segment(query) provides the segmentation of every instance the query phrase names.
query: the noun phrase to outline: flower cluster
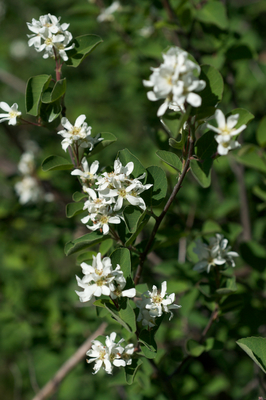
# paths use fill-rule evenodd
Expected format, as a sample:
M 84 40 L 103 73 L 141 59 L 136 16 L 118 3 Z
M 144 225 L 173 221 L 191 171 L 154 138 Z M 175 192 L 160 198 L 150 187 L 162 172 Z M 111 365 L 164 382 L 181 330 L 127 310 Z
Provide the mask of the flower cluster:
M 123 218 L 119 213 L 125 201 L 128 201 L 131 205 L 138 206 L 143 210 L 147 208 L 144 201 L 140 196 L 142 192 L 150 188 L 152 184 L 143 185 L 140 180 L 144 178 L 145 174 L 131 180 L 130 175 L 133 171 L 134 167 L 134 163 L 130 162 L 124 167 L 119 159 L 115 160 L 114 165 L 114 171 L 110 172 L 105 172 L 100 175 L 96 175 L 99 165 L 98 161 L 95 161 L 90 168 L 85 158 L 82 158 L 82 164 L 83 170 L 79 169 L 72 170 L 72 175 L 79 175 L 83 185 L 83 191 L 87 193 L 89 197 L 85 203 L 83 209 L 88 211 L 89 214 L 81 220 L 83 224 L 88 224 L 87 227 L 92 230 L 101 230 L 104 234 L 108 234 L 109 230 L 109 224 L 119 224 Z
M 134 344 L 129 344 L 124 347 L 120 344 L 124 342 L 124 339 L 122 339 L 117 343 L 115 343 L 116 335 L 115 331 L 109 335 L 111 336 L 106 336 L 106 337 L 104 346 L 99 340 L 93 340 L 91 348 L 86 354 L 92 358 L 87 360 L 88 364 L 89 363 L 95 362 L 94 368 L 94 375 L 103 367 L 108 374 L 112 374 L 113 366 L 118 367 L 124 367 L 132 364 L 132 355 L 134 352 Z
M 217 122 L 218 127 L 215 127 L 207 123 L 207 128 L 217 133 L 215 136 L 215 140 L 218 142 L 218 146 L 217 150 L 218 154 L 223 155 L 228 154 L 228 151 L 236 148 L 240 147 L 240 143 L 232 138 L 237 135 L 241 132 L 246 128 L 245 124 L 236 129 L 235 128 L 239 118 L 239 114 L 235 114 L 230 116 L 226 119 L 222 111 L 217 109 L 214 116 Z
M 76 291 L 81 302 L 86 302 L 91 300 L 93 296 L 98 297 L 104 295 L 109 296 L 113 299 L 120 297 L 126 297 L 133 298 L 136 294 L 135 288 L 131 288 L 127 290 L 123 290 L 126 285 L 126 280 L 120 267 L 118 264 L 114 270 L 112 266 L 111 259 L 108 257 L 101 259 L 101 253 L 98 253 L 96 257 L 94 255 L 92 265 L 88 265 L 84 261 L 81 265 L 84 276 L 82 279 L 76 276 L 77 280 L 78 286 L 84 289 L 83 293 Z
M 91 127 L 85 122 L 86 116 L 81 114 L 76 120 L 74 125 L 71 124 L 67 118 L 63 117 L 61 121 L 62 126 L 66 129 L 56 132 L 64 138 L 61 144 L 64 151 L 66 151 L 69 146 L 76 144 L 80 147 L 85 148 L 89 148 L 89 150 L 92 150 L 95 144 L 104 139 L 97 136 L 95 138 L 91 137 Z
M 161 292 L 158 292 L 157 286 L 153 285 L 152 292 L 148 291 L 142 295 L 142 299 L 136 302 L 136 304 L 139 309 L 139 313 L 137 321 L 141 321 L 143 326 L 147 326 L 150 328 L 155 326 L 155 317 L 161 317 L 165 313 L 170 313 L 169 321 L 173 317 L 173 313 L 169 310 L 173 309 L 177 309 L 181 307 L 180 305 L 174 304 L 175 298 L 175 294 L 173 293 L 169 295 L 167 293 L 167 283 L 165 280 L 161 285 Z
M 196 242 L 196 246 L 193 250 L 195 254 L 197 254 L 199 261 L 194 267 L 193 269 L 197 271 L 201 272 L 205 270 L 209 273 L 212 266 L 218 266 L 227 264 L 230 266 L 234 267 L 235 265 L 233 258 L 238 256 L 238 253 L 231 251 L 231 247 L 226 245 L 228 245 L 228 240 L 224 238 L 224 236 L 220 234 L 216 234 L 216 236 L 209 239 L 209 246 L 198 239 Z
M 0 123 L 6 121 L 8 121 L 8 125 L 16 125 L 17 123 L 17 117 L 18 119 L 21 115 L 21 113 L 22 112 L 18 111 L 18 105 L 19 104 L 15 103 L 10 107 L 6 102 L 0 102 L 0 108 L 7 113 L 0 113 Z
M 28 151 L 23 153 L 21 157 L 18 165 L 18 169 L 22 176 L 22 179 L 15 184 L 14 187 L 16 192 L 19 197 L 19 202 L 23 205 L 27 203 L 36 203 L 41 200 L 52 201 L 54 197 L 52 193 L 44 193 L 43 189 L 40 184 L 35 175 L 35 164 L 34 155 L 32 151 Z
M 152 87 L 154 90 L 147 92 L 148 99 L 152 101 L 156 101 L 160 99 L 165 99 L 164 103 L 159 108 L 157 114 L 158 116 L 162 116 L 168 108 L 184 112 L 186 102 L 195 107 L 199 107 L 202 101 L 201 97 L 195 93 L 204 89 L 206 85 L 205 81 L 198 79 L 195 75 L 200 73 L 200 67 L 188 58 L 189 54 L 185 51 L 177 47 L 171 47 L 163 56 L 164 62 L 157 68 L 151 68 L 153 72 L 148 81 L 144 80 L 143 83 L 146 87 Z
M 67 29 L 70 25 L 65 23 L 60 24 L 60 17 L 58 18 L 50 14 L 42 16 L 37 20 L 33 18 L 31 23 L 26 23 L 29 29 L 33 34 L 28 35 L 29 39 L 28 44 L 30 46 L 34 46 L 35 50 L 38 52 L 44 51 L 43 58 L 54 57 L 61 57 L 65 61 L 69 60 L 66 51 L 74 48 L 74 43 L 70 45 L 70 43 L 72 40 L 72 35 Z

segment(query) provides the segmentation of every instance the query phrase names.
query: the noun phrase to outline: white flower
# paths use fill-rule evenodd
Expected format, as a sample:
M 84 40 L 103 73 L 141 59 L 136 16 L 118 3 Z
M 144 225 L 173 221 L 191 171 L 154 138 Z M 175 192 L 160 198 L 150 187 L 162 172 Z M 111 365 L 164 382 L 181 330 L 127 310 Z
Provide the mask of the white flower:
M 41 199 L 42 191 L 36 179 L 31 176 L 24 176 L 21 181 L 17 182 L 14 187 L 16 192 L 19 197 L 19 202 L 24 205 L 24 204 L 29 203 L 35 203 Z
M 173 309 L 177 309 L 181 307 L 180 305 L 174 304 L 175 298 L 175 294 L 167 295 L 167 284 L 165 280 L 161 286 L 161 292 L 158 292 L 157 287 L 154 285 L 152 289 L 152 292 L 148 291 L 143 294 L 141 300 L 136 302 L 136 304 L 139 309 L 138 321 L 141 321 L 143 326 L 151 327 L 155 326 L 155 318 L 161 317 L 163 313 L 170 313 L 169 321 L 173 317 L 173 313 L 169 310 Z
M 35 166 L 34 157 L 33 153 L 29 152 L 24 152 L 26 153 L 23 153 L 20 159 L 18 166 L 18 168 L 21 174 L 26 175 L 30 175 L 34 172 Z
M 93 141 L 91 137 L 91 127 L 87 125 L 88 124 L 84 122 L 87 116 L 81 114 L 76 120 L 74 125 L 71 124 L 66 117 L 61 118 L 61 123 L 65 129 L 58 132 L 64 138 L 62 142 L 62 148 L 66 151 L 69 146 L 76 142 L 77 142 L 79 146 L 86 148 L 89 147 L 90 151 L 93 147 Z
M 106 336 L 105 342 L 104 346 L 99 340 L 93 340 L 91 348 L 86 354 L 92 358 L 87 360 L 88 364 L 89 363 L 95 362 L 94 368 L 94 375 L 103 367 L 108 374 L 112 374 L 113 366 L 119 367 L 129 365 L 132 363 L 132 355 L 134 351 L 134 344 L 128 344 L 125 348 L 120 344 L 124 342 L 124 339 L 122 339 L 117 343 L 115 343 L 116 333 L 112 332 L 110 336 Z
M 59 55 L 64 61 L 68 61 L 68 57 L 66 51 L 74 48 L 74 43 L 71 45 L 68 44 L 72 41 L 72 34 L 66 30 L 70 24 L 60 24 L 60 17 L 58 18 L 50 14 L 39 17 L 39 21 L 32 19 L 32 23 L 27 23 L 28 28 L 34 33 L 27 36 L 29 37 L 28 46 L 34 46 L 37 52 L 40 52 L 44 50 L 43 58 L 54 57 Z
M 99 176 L 96 173 L 99 167 L 99 161 L 95 161 L 91 164 L 90 169 L 88 163 L 85 157 L 84 157 L 81 162 L 83 170 L 77 169 L 73 170 L 70 175 L 80 176 L 80 178 L 83 184 L 87 186 L 91 186 Z
M 110 6 L 105 9 L 104 8 L 98 16 L 97 19 L 98 22 L 110 21 L 113 21 L 114 19 L 113 13 L 121 9 L 121 6 L 119 1 L 114 1 Z
M 109 233 L 109 224 L 119 224 L 123 218 L 122 216 L 118 215 L 113 215 L 113 213 L 111 209 L 107 209 L 105 206 L 98 211 L 98 213 L 94 213 L 87 216 L 82 219 L 81 220 L 82 223 L 87 224 L 89 220 L 94 224 L 90 225 L 87 225 L 88 228 L 94 231 L 99 229 L 105 235 Z
M 201 104 L 201 97 L 193 92 L 203 90 L 206 85 L 205 81 L 198 79 L 193 72 L 200 74 L 200 67 L 192 61 L 188 59 L 188 53 L 177 47 L 172 47 L 163 55 L 164 61 L 159 68 L 152 68 L 153 73 L 152 74 L 149 81 L 144 80 L 143 83 L 145 86 L 153 88 L 153 90 L 147 93 L 148 99 L 152 101 L 156 101 L 160 99 L 165 99 L 164 103 L 159 108 L 157 115 L 162 116 L 166 111 L 168 107 L 174 107 L 179 110 L 184 111 L 186 102 L 195 107 L 199 107 Z
M 111 263 L 110 258 L 106 257 L 101 262 L 101 253 L 97 253 L 97 257 L 93 257 L 93 265 L 91 266 L 85 263 L 81 263 L 82 270 L 84 274 L 83 278 L 76 277 L 78 286 L 85 290 L 82 292 L 75 291 L 78 295 L 81 302 L 85 302 L 90 301 L 93 296 L 98 297 L 105 295 L 110 296 L 110 289 L 109 285 L 115 277 L 112 273 L 112 267 Z
M 173 304 L 175 300 L 175 295 L 173 292 L 171 295 L 167 295 L 166 290 L 167 292 L 167 283 L 165 280 L 161 285 L 161 292 L 158 292 L 157 287 L 154 285 L 152 289 L 152 292 L 148 291 L 148 294 L 150 298 L 150 303 L 147 304 L 145 308 L 149 310 L 150 315 L 153 317 L 159 317 L 164 313 L 162 312 L 169 313 L 170 313 L 170 317 L 169 320 L 173 317 L 173 313 L 169 310 L 173 309 L 177 309 L 181 307 L 180 305 L 174 304 Z
M 226 155 L 229 150 L 239 147 L 241 145 L 236 141 L 232 140 L 232 137 L 236 136 L 246 128 L 245 124 L 236 129 L 235 128 L 239 118 L 239 114 L 235 114 L 230 116 L 226 119 L 222 111 L 217 109 L 214 116 L 217 122 L 218 127 L 214 127 L 213 125 L 207 124 L 207 128 L 217 133 L 218 134 L 214 136 L 219 145 L 218 146 L 217 150 L 220 155 Z
M 115 276 L 114 280 L 111 282 L 110 287 L 111 291 L 110 296 L 112 299 L 116 299 L 118 297 L 125 297 L 132 298 L 136 296 L 136 289 L 134 288 L 123 290 L 126 285 L 126 280 L 124 277 L 123 272 L 121 269 L 120 265 L 117 265 L 116 269 L 113 271 L 113 275 Z
M 0 102 L 0 108 L 8 113 L 6 114 L 0 113 L 0 123 L 6 121 L 8 121 L 8 125 L 16 125 L 17 123 L 17 119 L 21 114 L 20 110 L 19 112 L 18 109 L 18 105 L 19 104 L 15 103 L 10 107 L 6 102 Z
M 87 359 L 88 364 L 89 363 L 95 362 L 94 368 L 94 374 L 95 374 L 101 369 L 102 365 L 104 369 L 108 374 L 112 374 L 113 367 L 110 361 L 110 349 L 106 346 L 102 345 L 102 343 L 97 340 L 93 340 L 92 343 L 91 349 L 85 354 L 88 356 L 93 358 Z
M 199 261 L 194 267 L 193 270 L 201 272 L 205 270 L 209 273 L 212 266 L 228 264 L 233 267 L 235 266 L 235 261 L 234 263 L 233 257 L 237 257 L 238 255 L 236 252 L 230 251 L 231 247 L 227 247 L 228 243 L 228 240 L 224 238 L 222 234 L 216 234 L 216 237 L 209 238 L 209 245 L 205 244 L 198 239 L 196 242 L 196 246 L 193 250 L 195 254 L 197 254 Z

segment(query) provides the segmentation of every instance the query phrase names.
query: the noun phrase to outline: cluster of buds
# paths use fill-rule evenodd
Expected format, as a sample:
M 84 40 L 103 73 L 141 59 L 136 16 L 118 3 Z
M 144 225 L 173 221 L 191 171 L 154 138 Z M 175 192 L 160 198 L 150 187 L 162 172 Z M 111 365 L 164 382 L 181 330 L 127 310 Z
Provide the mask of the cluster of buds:
M 165 313 L 170 313 L 169 321 L 173 317 L 173 313 L 169 310 L 173 309 L 177 309 L 181 307 L 180 305 L 174 304 L 175 298 L 175 294 L 173 293 L 169 295 L 167 293 L 167 283 L 165 280 L 161 285 L 161 292 L 158 291 L 157 287 L 153 284 L 152 292 L 148 291 L 143 294 L 141 300 L 137 301 L 136 304 L 139 309 L 139 313 L 137 321 L 141 321 L 143 326 L 148 326 L 146 327 L 151 328 L 156 325 L 155 320 L 157 317 L 161 317 Z
M 206 87 L 206 82 L 197 78 L 195 74 L 200 75 L 200 69 L 199 65 L 195 63 L 188 58 L 189 54 L 178 47 L 171 47 L 163 56 L 164 62 L 157 68 L 151 68 L 153 72 L 148 81 L 146 80 L 143 81 L 144 86 L 153 88 L 153 90 L 147 93 L 148 99 L 152 101 L 156 101 L 160 99 L 165 99 L 164 103 L 159 108 L 157 114 L 159 117 L 163 115 L 168 108 L 178 111 L 185 112 L 185 101 L 194 107 L 199 107 L 203 101 L 198 94 L 194 93 L 202 90 Z
M 233 257 L 237 257 L 238 253 L 231 251 L 231 246 L 227 246 L 228 244 L 228 240 L 224 238 L 224 236 L 220 234 L 216 234 L 216 236 L 209 239 L 209 243 L 208 245 L 204 243 L 198 239 L 196 242 L 196 246 L 193 250 L 195 254 L 197 254 L 199 261 L 194 267 L 193 269 L 200 272 L 206 270 L 209 274 L 211 267 L 223 265 L 227 264 L 230 266 L 234 267 L 235 263 Z
M 113 366 L 118 367 L 124 367 L 132 364 L 132 359 L 131 357 L 134 352 L 134 344 L 129 344 L 124 347 L 120 344 L 124 342 L 124 339 L 122 339 L 117 343 L 115 343 L 116 335 L 115 331 L 109 335 L 111 336 L 106 336 L 105 345 L 104 345 L 98 340 L 93 340 L 91 348 L 86 354 L 91 358 L 86 361 L 89 363 L 95 362 L 94 368 L 94 375 L 103 367 L 108 374 L 112 374 Z
M 109 296 L 113 299 L 120 297 L 126 297 L 133 298 L 136 294 L 135 288 L 131 288 L 123 291 L 126 285 L 126 280 L 119 265 L 118 264 L 114 270 L 110 258 L 108 257 L 101 259 L 101 253 L 97 253 L 97 257 L 93 256 L 93 260 L 92 265 L 88 265 L 84 261 L 81 265 L 84 276 L 82 279 L 76 276 L 77 280 L 78 286 L 84 289 L 83 293 L 76 291 L 81 302 L 86 302 L 91 300 L 93 296 L 98 297 L 104 295 Z
M 97 160 L 89 167 L 88 163 L 84 157 L 82 160 L 82 169 L 76 169 L 72 171 L 72 175 L 78 175 L 83 185 L 83 191 L 88 194 L 89 198 L 85 203 L 83 209 L 88 211 L 89 214 L 81 220 L 91 231 L 100 230 L 105 234 L 109 234 L 109 224 L 118 224 L 123 220 L 123 216 L 118 213 L 122 208 L 125 200 L 133 206 L 139 206 L 142 210 L 146 209 L 145 201 L 139 196 L 142 192 L 150 188 L 152 184 L 143 185 L 140 180 L 145 177 L 145 173 L 137 178 L 131 180 L 130 175 L 134 169 L 134 163 L 130 162 L 124 167 L 119 159 L 115 160 L 114 165 L 114 171 L 110 172 L 105 172 L 100 175 L 96 175 L 99 165 Z
M 235 130 L 235 126 L 238 124 L 239 114 L 235 114 L 230 116 L 226 119 L 222 111 L 217 109 L 214 116 L 216 120 L 218 126 L 214 127 L 213 125 L 207 124 L 207 128 L 217 133 L 215 136 L 215 140 L 218 142 L 218 146 L 217 150 L 218 154 L 223 155 L 227 155 L 229 150 L 236 149 L 234 148 L 240 147 L 240 143 L 232 138 L 237 135 L 243 131 L 247 126 L 244 124 Z
M 28 44 L 30 46 L 34 46 L 35 50 L 38 52 L 44 51 L 43 58 L 47 58 L 51 57 L 55 58 L 60 57 L 65 61 L 69 60 L 66 51 L 74 48 L 74 43 L 70 45 L 70 43 L 72 40 L 72 35 L 67 29 L 70 25 L 65 23 L 60 24 L 60 19 L 50 14 L 42 16 L 37 20 L 33 18 L 31 23 L 26 23 L 29 29 L 33 34 L 28 35 L 29 39 Z
M 85 121 L 86 117 L 84 114 L 79 116 L 76 120 L 74 125 L 71 124 L 67 118 L 63 117 L 61 121 L 62 126 L 66 129 L 56 132 L 64 138 L 61 143 L 63 150 L 66 151 L 69 146 L 77 145 L 78 147 L 87 148 L 90 150 L 92 150 L 95 144 L 104 139 L 99 137 L 99 135 L 94 138 L 91 135 L 91 127 Z

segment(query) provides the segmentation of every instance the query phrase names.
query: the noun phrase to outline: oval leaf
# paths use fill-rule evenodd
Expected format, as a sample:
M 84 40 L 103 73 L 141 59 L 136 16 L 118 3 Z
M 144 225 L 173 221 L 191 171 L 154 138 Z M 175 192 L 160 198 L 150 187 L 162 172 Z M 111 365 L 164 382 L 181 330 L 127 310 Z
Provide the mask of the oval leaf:
M 67 66 L 74 67 L 78 67 L 83 60 L 101 43 L 104 41 L 97 35 L 89 34 L 81 36 L 75 38 L 71 43 L 75 43 L 75 47 L 67 53 L 69 59 L 65 62 Z
M 105 240 L 110 239 L 110 235 L 104 235 L 97 231 L 96 232 L 92 232 L 85 235 L 73 241 L 68 242 L 65 246 L 65 253 L 67 256 L 75 253 L 79 251 L 97 244 L 100 243 Z
M 249 338 L 244 338 L 240 339 L 236 342 L 251 358 L 262 370 L 265 374 L 266 372 L 266 338 L 258 337 L 247 337 Z
M 43 171 L 62 170 L 66 170 L 71 169 L 73 168 L 73 164 L 71 163 L 66 159 L 62 157 L 58 156 L 51 155 L 44 160 L 42 164 L 42 169 Z
M 159 158 L 167 164 L 169 165 L 179 172 L 181 172 L 182 168 L 182 163 L 178 156 L 175 154 L 171 152 L 162 150 L 158 150 L 156 153 Z
M 66 214 L 67 218 L 70 218 L 74 216 L 83 212 L 83 209 L 84 203 L 70 203 L 66 205 Z
M 52 78 L 51 75 L 39 75 L 30 78 L 27 83 L 26 92 L 26 112 L 31 115 L 36 116 L 38 116 L 40 108 L 41 98 L 42 94 L 47 87 L 48 87 L 50 82 Z

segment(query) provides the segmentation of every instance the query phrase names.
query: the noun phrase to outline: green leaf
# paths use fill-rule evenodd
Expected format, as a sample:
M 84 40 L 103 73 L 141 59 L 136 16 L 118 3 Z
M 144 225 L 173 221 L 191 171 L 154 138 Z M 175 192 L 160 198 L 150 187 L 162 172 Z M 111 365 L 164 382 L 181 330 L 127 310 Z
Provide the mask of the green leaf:
M 125 219 L 125 222 L 129 231 L 133 233 L 136 231 L 138 224 L 138 222 L 143 213 L 143 209 L 142 211 L 141 209 L 130 205 L 124 208 L 123 215 Z
M 96 144 L 93 149 L 89 154 L 92 156 L 96 155 L 98 153 L 108 146 L 117 141 L 117 138 L 112 133 L 108 132 L 101 132 L 100 135 L 101 138 L 103 138 L 105 139 L 101 141 Z
M 203 170 L 201 165 L 200 164 L 200 163 L 195 160 L 191 160 L 190 163 L 191 171 L 193 175 L 200 185 L 204 188 L 206 188 L 210 186 L 211 182 L 211 176 L 210 172 L 211 172 L 209 169 L 209 173 L 206 174 Z
M 111 248 L 113 244 L 113 239 L 109 239 L 105 241 L 100 244 L 99 251 L 102 255 L 105 255 Z
M 265 374 L 266 372 L 266 338 L 258 337 L 249 337 L 240 339 L 236 342 L 251 358 L 262 370 Z
M 100 243 L 105 240 L 110 239 L 110 235 L 104 235 L 98 231 L 88 233 L 77 239 L 66 243 L 65 248 L 65 253 L 67 256 L 75 253 L 79 251 L 97 244 Z
M 146 206 L 156 206 L 160 204 L 165 198 L 167 193 L 167 180 L 165 172 L 159 167 L 157 166 L 152 166 L 147 168 L 147 177 L 146 184 L 149 184 L 148 183 L 153 185 L 150 189 L 142 193 L 142 196 L 146 204 Z
M 114 270 L 115 269 L 117 264 L 120 265 L 121 269 L 123 272 L 125 278 L 126 278 L 131 275 L 131 262 L 130 253 L 128 249 L 124 248 L 117 248 L 111 255 L 111 259 Z
M 58 118 L 61 114 L 62 109 L 61 104 L 61 99 L 58 100 L 48 104 L 42 103 L 41 102 L 40 112 L 40 116 L 42 120 L 44 126 L 46 126 L 48 124 L 49 124 Z
M 84 203 L 80 203 L 74 202 L 76 203 L 70 203 L 66 205 L 66 214 L 67 218 L 70 218 L 74 216 L 83 212 Z
M 226 287 L 224 288 L 217 289 L 216 292 L 217 293 L 220 295 L 225 295 L 233 293 L 237 291 L 236 280 L 235 276 L 232 277 L 227 279 L 226 282 Z
M 158 150 L 156 153 L 159 158 L 167 164 L 174 168 L 175 169 L 179 172 L 181 172 L 182 168 L 182 163 L 178 156 L 172 152 L 162 150 Z
M 111 303 L 109 302 L 107 303 L 106 301 L 105 306 L 105 307 L 116 321 L 123 326 L 126 330 L 130 332 L 130 333 L 134 331 L 134 329 L 125 322 L 121 315 L 121 311 L 116 310 L 118 309 Z
M 129 326 L 132 332 L 135 332 L 136 330 L 136 317 L 133 309 L 130 303 L 130 301 L 129 299 L 125 299 L 127 300 L 123 303 L 126 305 L 121 308 L 119 313 L 124 322 Z
M 66 90 L 66 78 L 65 77 L 64 79 L 57 81 L 51 91 L 46 91 L 43 93 L 41 101 L 44 103 L 51 103 L 60 99 L 65 94 Z
M 223 30 L 227 29 L 228 27 L 228 19 L 226 14 L 226 10 L 224 4 L 219 1 L 213 1 L 205 3 L 200 9 L 199 8 L 195 14 L 195 18 L 200 21 L 205 23 L 214 25 Z
M 87 34 L 87 35 L 80 36 L 75 38 L 71 43 L 75 43 L 75 45 L 74 49 L 70 50 L 67 52 L 68 58 L 69 59 L 65 62 L 67 66 L 74 67 L 78 67 L 83 60 L 101 43 L 104 41 L 99 37 L 99 36 L 91 34 Z
M 165 114 L 161 119 L 160 121 L 164 127 L 168 132 L 170 135 L 176 137 L 178 134 L 179 121 L 182 116 L 180 113 L 168 113 L 170 114 Z
M 262 172 L 266 173 L 266 154 L 262 152 L 261 148 L 258 147 L 253 145 L 244 145 L 239 151 L 237 155 L 234 155 L 234 158 L 240 163 L 248 167 L 250 167 Z
M 266 202 L 266 191 L 261 189 L 259 186 L 255 186 L 252 191 L 255 195 L 261 199 L 261 200 Z
M 201 344 L 200 344 L 194 340 L 193 339 L 189 339 L 186 343 L 186 350 L 188 354 L 194 357 L 199 357 L 205 350 L 205 346 L 204 346 Z
M 196 154 L 200 161 L 191 160 L 190 164 L 192 173 L 201 186 L 205 188 L 209 186 L 211 182 L 211 169 L 213 162 L 212 156 L 216 153 L 217 147 L 217 143 L 214 138 L 215 135 L 214 132 L 208 131 L 196 142 Z
M 128 385 L 131 385 L 134 381 L 135 376 L 138 370 L 142 363 L 142 360 L 140 359 L 133 359 L 131 365 L 128 365 L 124 368 L 123 368 L 125 375 L 126 381 Z
M 183 132 L 179 137 L 181 136 L 180 140 L 178 141 L 173 138 L 170 138 L 169 141 L 169 145 L 173 148 L 180 150 L 182 150 L 184 147 L 186 140 L 187 136 L 187 132 L 185 131 L 183 131 Z
M 60 156 L 57 156 L 51 155 L 44 160 L 42 164 L 42 170 L 44 171 L 63 170 L 68 170 L 73 168 L 73 164 L 71 163 L 66 159 Z
M 79 202 L 83 199 L 86 198 L 88 198 L 88 194 L 77 192 L 75 192 L 72 197 L 73 201 L 78 202 Z
M 27 83 L 26 92 L 26 112 L 31 115 L 36 116 L 40 115 L 39 114 L 42 94 L 47 87 L 48 87 L 50 82 L 52 78 L 51 75 L 39 75 L 30 78 Z
M 144 228 L 148 222 L 150 218 L 150 216 L 145 213 L 142 213 L 141 217 L 139 218 L 137 228 L 133 235 L 128 238 L 125 244 L 125 246 L 129 246 L 133 243 L 140 233 Z
M 193 109 L 193 114 L 203 114 L 210 110 L 209 107 L 214 107 L 221 101 L 223 93 L 224 88 L 223 79 L 220 73 L 217 69 L 212 66 L 208 65 L 201 65 L 201 75 L 198 77 L 206 82 L 206 86 L 204 90 L 198 93 L 202 99 L 202 106 Z
M 135 178 L 137 178 L 141 175 L 146 172 L 146 170 L 140 162 L 137 157 L 136 157 L 127 149 L 125 149 L 118 152 L 118 157 L 124 167 L 127 163 L 132 161 L 134 164 L 134 169 L 131 175 Z
M 153 330 L 149 330 L 143 329 L 140 334 L 139 337 L 139 341 L 141 344 L 141 349 L 143 353 L 147 358 L 151 359 L 156 357 L 157 351 L 157 345 L 154 338 L 154 332 Z
M 231 112 L 226 115 L 226 117 L 229 117 L 231 115 L 239 114 L 238 122 L 234 128 L 237 129 L 244 124 L 246 124 L 247 125 L 250 121 L 254 119 L 254 115 L 245 109 L 241 108 L 238 108 L 231 111 Z
M 266 116 L 264 116 L 260 122 L 260 123 L 257 130 L 256 134 L 256 138 L 258 143 L 261 147 L 266 147 Z

